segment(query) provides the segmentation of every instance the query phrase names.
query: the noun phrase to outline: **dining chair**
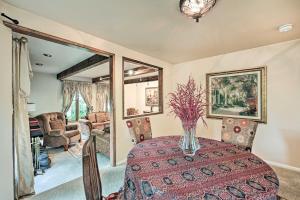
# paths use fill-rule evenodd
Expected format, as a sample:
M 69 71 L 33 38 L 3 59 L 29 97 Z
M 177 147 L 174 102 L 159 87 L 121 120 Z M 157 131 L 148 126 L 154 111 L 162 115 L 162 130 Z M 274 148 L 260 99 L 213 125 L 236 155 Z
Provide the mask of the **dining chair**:
M 139 118 L 131 119 L 126 121 L 127 126 L 129 129 L 130 134 L 132 138 L 132 142 L 135 144 L 137 144 L 143 141 L 148 139 L 152 139 L 152 135 L 150 119 L 149 117 L 141 117 L 143 118 Z
M 98 166 L 96 154 L 96 137 L 95 135 L 91 135 L 88 140 L 84 143 L 82 151 L 83 165 L 83 179 L 84 187 L 86 198 L 88 200 L 116 200 L 121 199 L 121 192 L 111 193 L 108 197 L 104 197 L 102 194 L 102 187 L 99 170 L 98 171 Z
M 242 149 L 252 152 L 252 147 L 255 136 L 258 123 L 252 120 L 246 119 L 227 118 L 223 118 L 221 136 L 222 137 L 221 141 L 226 143 L 230 143 L 235 145 Z

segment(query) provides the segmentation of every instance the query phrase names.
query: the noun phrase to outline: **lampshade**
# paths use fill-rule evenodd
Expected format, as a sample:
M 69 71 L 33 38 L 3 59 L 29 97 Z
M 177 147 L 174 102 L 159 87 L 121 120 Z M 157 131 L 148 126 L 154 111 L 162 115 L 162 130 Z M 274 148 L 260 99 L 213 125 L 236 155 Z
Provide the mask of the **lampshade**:
M 215 5 L 216 1 L 217 0 L 180 0 L 180 11 L 184 14 L 196 20 L 197 23 L 202 16 L 203 16 Z
M 36 104 L 34 103 L 28 103 L 27 106 L 27 111 L 30 112 L 35 112 L 36 110 Z

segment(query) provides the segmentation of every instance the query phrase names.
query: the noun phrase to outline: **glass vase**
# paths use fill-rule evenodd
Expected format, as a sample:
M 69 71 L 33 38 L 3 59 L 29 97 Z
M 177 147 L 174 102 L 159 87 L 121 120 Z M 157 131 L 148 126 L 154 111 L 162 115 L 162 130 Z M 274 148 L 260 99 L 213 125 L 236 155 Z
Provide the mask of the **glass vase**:
M 194 156 L 196 152 L 200 149 L 200 146 L 198 138 L 194 135 L 196 135 L 196 125 L 192 126 L 187 126 L 183 125 L 184 133 L 184 134 L 181 138 L 179 145 L 185 155 L 192 156 Z

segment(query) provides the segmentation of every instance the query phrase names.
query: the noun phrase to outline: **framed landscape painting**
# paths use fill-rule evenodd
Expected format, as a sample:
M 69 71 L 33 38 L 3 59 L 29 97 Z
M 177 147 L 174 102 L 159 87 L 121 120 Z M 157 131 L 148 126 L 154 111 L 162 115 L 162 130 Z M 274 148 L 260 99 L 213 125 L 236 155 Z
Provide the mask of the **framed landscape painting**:
M 145 105 L 148 106 L 158 106 L 159 104 L 159 98 L 158 87 L 150 87 L 145 89 Z
M 267 123 L 266 88 L 266 66 L 263 67 L 232 71 L 213 73 L 206 74 L 207 100 L 208 104 L 207 111 L 207 118 L 221 118 L 226 117 L 241 118 L 245 118 L 254 120 L 258 122 Z

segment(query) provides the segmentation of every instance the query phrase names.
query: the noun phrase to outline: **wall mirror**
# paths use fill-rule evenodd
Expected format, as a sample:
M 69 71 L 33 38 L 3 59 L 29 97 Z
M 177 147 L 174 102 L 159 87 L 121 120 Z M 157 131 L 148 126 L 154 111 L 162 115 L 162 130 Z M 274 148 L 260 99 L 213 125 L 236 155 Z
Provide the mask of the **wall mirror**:
M 123 57 L 123 119 L 138 117 L 163 113 L 163 68 L 159 67 L 139 61 L 128 58 Z

